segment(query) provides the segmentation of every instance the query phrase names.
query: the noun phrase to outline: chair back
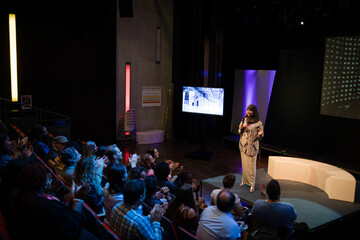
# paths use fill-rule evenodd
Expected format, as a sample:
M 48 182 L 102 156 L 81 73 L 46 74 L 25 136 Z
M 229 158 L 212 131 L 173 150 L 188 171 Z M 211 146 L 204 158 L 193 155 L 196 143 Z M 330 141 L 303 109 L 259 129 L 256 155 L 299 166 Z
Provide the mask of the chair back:
M 3 216 L 2 212 L 0 210 L 0 239 L 6 240 L 10 240 L 10 234 L 9 236 L 8 226 L 6 221 L 4 217 Z
M 177 240 L 178 238 L 178 234 L 177 236 L 176 230 L 171 220 L 164 216 L 162 216 L 160 223 L 162 228 L 169 234 L 169 240 Z
M 121 240 L 119 236 L 113 231 L 111 227 L 104 222 L 103 221 L 101 225 L 104 238 L 104 240 Z
M 149 215 L 152 209 L 149 205 L 144 202 L 142 202 L 142 208 L 144 217 L 145 216 Z
M 185 240 L 199 240 L 198 238 L 183 228 L 179 226 L 177 228 L 177 233 L 178 239 Z
M 102 223 L 95 212 L 84 202 L 83 203 L 82 214 L 82 218 L 83 226 L 86 230 L 90 232 L 100 239 L 103 240 L 104 240 L 103 230 L 102 227 Z

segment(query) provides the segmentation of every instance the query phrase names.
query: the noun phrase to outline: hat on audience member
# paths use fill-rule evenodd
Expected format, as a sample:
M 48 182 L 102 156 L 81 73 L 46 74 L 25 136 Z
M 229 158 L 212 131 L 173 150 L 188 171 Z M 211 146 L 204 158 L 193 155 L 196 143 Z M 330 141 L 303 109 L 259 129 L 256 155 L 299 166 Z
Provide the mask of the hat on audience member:
M 54 140 L 54 142 L 61 143 L 68 143 L 69 142 L 67 138 L 64 136 L 57 136 Z

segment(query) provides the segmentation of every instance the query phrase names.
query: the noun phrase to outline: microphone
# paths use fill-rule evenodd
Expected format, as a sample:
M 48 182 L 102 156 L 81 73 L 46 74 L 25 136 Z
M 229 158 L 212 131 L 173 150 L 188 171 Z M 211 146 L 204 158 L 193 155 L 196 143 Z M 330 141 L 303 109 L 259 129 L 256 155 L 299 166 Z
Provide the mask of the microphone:
M 242 118 L 242 122 L 244 122 L 245 118 L 249 117 L 248 116 L 247 114 Z

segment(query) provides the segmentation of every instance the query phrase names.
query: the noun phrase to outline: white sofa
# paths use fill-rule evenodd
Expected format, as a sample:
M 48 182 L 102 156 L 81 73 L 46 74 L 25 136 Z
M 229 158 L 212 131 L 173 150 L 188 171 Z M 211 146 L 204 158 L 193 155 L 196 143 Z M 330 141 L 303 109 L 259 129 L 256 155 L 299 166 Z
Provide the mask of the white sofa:
M 351 202 L 354 202 L 355 196 L 356 180 L 351 174 L 344 170 L 334 166 L 317 161 L 299 158 L 278 156 L 269 156 L 268 163 L 268 174 L 275 179 L 288 180 L 301 182 L 315 186 L 325 191 L 328 195 L 329 199 L 333 199 Z

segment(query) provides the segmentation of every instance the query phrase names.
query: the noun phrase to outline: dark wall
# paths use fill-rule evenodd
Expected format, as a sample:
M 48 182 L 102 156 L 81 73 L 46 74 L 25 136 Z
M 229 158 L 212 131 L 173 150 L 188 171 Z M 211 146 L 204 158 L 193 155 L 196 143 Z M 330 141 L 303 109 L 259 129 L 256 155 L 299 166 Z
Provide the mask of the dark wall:
M 1 97 L 10 98 L 10 91 L 8 82 L 10 82 L 8 52 L 8 12 L 16 12 L 17 30 L 19 95 L 32 94 L 33 106 L 71 116 L 72 139 L 93 140 L 104 143 L 113 143 L 115 139 L 115 63 L 116 37 L 115 33 L 116 1 L 84 0 L 47 1 L 35 0 L 33 1 L 16 1 L 2 2 L 1 19 L 1 36 L 7 36 L 0 41 L 1 53 L 2 66 L 0 70 L 1 84 Z
M 203 142 L 213 138 L 221 139 L 224 133 L 230 131 L 230 125 L 232 97 L 233 75 L 232 61 L 224 55 L 224 49 L 227 43 L 221 42 L 221 39 L 228 35 L 229 28 L 228 24 L 229 22 L 225 17 L 229 7 L 229 2 L 213 0 L 210 1 L 174 0 L 174 25 L 173 48 L 173 72 L 174 94 L 174 110 L 173 114 L 174 128 L 174 138 L 190 140 L 192 142 Z M 220 87 L 225 89 L 224 116 L 216 116 L 200 114 L 183 113 L 181 108 L 182 92 L 182 86 L 204 86 L 204 44 L 206 38 L 209 42 L 209 68 L 207 74 L 208 82 L 207 87 Z
M 357 137 L 360 133 L 360 124 L 359 120 L 340 118 L 320 115 L 321 87 L 323 67 L 324 51 L 323 47 L 316 49 L 308 49 L 286 50 L 281 51 L 279 65 L 275 79 L 267 116 L 265 131 L 264 143 L 283 148 L 301 155 L 328 162 L 335 162 L 341 166 L 353 169 L 360 169 L 358 162 L 358 154 L 359 144 Z

